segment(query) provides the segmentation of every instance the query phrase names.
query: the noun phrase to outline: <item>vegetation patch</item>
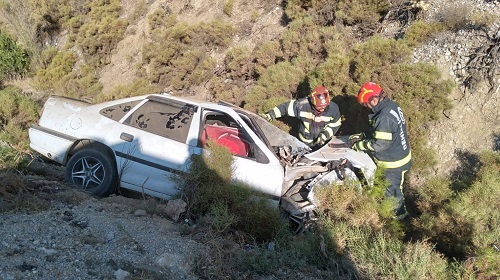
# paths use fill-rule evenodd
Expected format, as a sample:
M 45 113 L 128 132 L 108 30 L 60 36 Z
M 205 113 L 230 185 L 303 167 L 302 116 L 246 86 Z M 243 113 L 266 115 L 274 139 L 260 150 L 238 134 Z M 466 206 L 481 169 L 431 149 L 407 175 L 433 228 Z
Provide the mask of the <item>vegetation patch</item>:
M 51 91 L 55 94 L 63 96 L 90 100 L 102 91 L 102 84 L 98 81 L 98 77 L 94 68 L 88 65 L 83 64 L 77 67 L 77 55 L 74 51 L 60 52 L 54 52 L 53 49 L 46 49 L 42 55 L 48 63 L 47 67 L 38 70 L 34 78 L 34 84 L 37 88 L 42 90 Z
M 225 147 L 217 145 L 215 142 L 209 141 L 208 153 L 193 157 L 188 178 L 176 178 L 185 185 L 184 192 L 189 204 L 188 217 L 196 220 L 200 219 L 214 230 L 220 233 L 228 233 L 239 231 L 244 233 L 250 241 L 256 241 L 260 242 L 270 240 L 278 234 L 282 228 L 283 222 L 280 218 L 280 214 L 277 208 L 268 202 L 266 198 L 244 185 L 231 182 L 233 160 L 232 155 Z
M 0 168 L 16 168 L 26 164 L 26 159 L 24 155 L 29 151 L 29 144 L 26 132 L 30 124 L 38 121 L 40 106 L 31 99 L 23 94 L 19 89 L 10 87 L 0 90 Z
M 474 273 L 473 266 L 480 277 L 485 279 L 498 277 L 499 266 L 498 257 L 498 244 L 500 236 L 500 205 L 497 198 L 499 194 L 500 152 L 489 151 L 481 154 L 477 171 L 472 174 L 474 180 L 462 180 L 462 182 L 454 182 L 441 178 L 437 178 L 428 181 L 424 188 L 418 190 L 420 194 L 417 204 L 422 215 L 415 223 L 417 233 L 433 242 L 441 252 L 469 263 L 466 267 L 469 274 Z M 463 183 L 459 189 L 453 190 L 457 183 Z
M 191 25 L 185 22 L 179 22 L 174 14 L 168 15 L 162 10 L 158 10 L 149 17 L 149 22 L 151 29 L 151 35 L 153 42 L 144 46 L 143 52 L 143 62 L 147 69 L 149 82 L 157 83 L 162 88 L 168 87 L 172 89 L 179 90 L 185 89 L 203 83 L 210 79 L 215 69 L 216 63 L 214 59 L 210 56 L 210 52 L 220 48 L 226 48 L 230 43 L 235 32 L 233 27 L 229 24 L 219 20 L 215 20 L 207 23 L 203 22 L 195 25 Z
M 28 54 L 10 37 L 6 34 L 0 30 L 0 86 L 3 82 L 4 78 L 7 78 L 25 74 L 30 61 Z
M 111 92 L 107 93 L 101 93 L 95 97 L 95 101 L 100 102 L 109 101 L 129 97 L 149 94 L 158 93 L 160 92 L 160 89 L 155 85 L 150 84 L 147 80 L 143 78 L 139 78 L 130 84 L 126 85 L 119 85 L 112 90 Z

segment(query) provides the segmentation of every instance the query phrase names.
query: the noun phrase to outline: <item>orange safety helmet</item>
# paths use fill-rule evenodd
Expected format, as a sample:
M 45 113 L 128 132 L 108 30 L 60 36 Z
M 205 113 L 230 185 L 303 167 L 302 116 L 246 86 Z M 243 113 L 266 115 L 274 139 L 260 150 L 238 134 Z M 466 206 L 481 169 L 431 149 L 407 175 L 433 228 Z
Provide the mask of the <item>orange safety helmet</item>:
M 378 84 L 372 82 L 368 82 L 363 85 L 362 86 L 359 91 L 357 96 L 359 104 L 368 104 L 371 98 L 380 96 L 382 94 L 383 90 Z
M 319 112 L 323 112 L 330 103 L 330 98 L 328 90 L 323 86 L 316 86 L 318 87 L 314 88 L 310 94 L 310 100 L 313 107 Z

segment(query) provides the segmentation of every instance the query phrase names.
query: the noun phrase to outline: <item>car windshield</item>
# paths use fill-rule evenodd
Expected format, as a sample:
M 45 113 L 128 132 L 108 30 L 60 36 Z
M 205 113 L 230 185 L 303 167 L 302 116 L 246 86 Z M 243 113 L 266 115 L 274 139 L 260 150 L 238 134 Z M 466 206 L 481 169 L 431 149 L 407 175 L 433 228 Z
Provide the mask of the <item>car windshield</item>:
M 219 102 L 219 104 L 230 107 L 238 113 L 247 123 L 252 129 L 263 141 L 269 145 L 274 148 L 279 147 L 287 146 L 292 148 L 292 152 L 296 152 L 305 150 L 309 151 L 310 149 L 307 145 L 303 143 L 295 137 L 273 125 L 258 115 L 241 108 L 225 102 Z

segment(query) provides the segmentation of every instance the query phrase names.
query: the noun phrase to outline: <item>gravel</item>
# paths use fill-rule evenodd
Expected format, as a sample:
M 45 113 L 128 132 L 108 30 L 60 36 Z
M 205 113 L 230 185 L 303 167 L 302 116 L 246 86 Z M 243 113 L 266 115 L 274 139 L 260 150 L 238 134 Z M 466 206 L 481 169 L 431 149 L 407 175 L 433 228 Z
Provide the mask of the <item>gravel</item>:
M 0 279 L 173 279 L 198 279 L 192 272 L 195 256 L 204 253 L 204 246 L 190 238 L 180 235 L 179 224 L 162 216 L 147 214 L 145 209 L 137 209 L 137 205 L 143 204 L 141 200 L 119 196 L 114 196 L 103 199 L 88 197 L 77 206 L 57 199 L 51 202 L 52 206 L 49 210 L 37 213 L 9 213 L 1 215 L 0 226 Z M 61 198 L 72 194 L 70 190 L 62 190 L 67 194 L 55 196 Z

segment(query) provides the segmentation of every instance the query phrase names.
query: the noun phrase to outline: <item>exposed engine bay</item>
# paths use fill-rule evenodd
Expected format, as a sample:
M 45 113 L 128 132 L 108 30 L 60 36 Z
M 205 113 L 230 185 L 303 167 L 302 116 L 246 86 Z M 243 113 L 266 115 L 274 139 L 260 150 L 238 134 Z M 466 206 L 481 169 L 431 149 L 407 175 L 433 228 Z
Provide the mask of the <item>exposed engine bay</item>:
M 291 148 L 286 146 L 277 148 L 277 154 L 285 168 L 285 179 L 283 187 L 283 192 L 280 203 L 281 208 L 291 221 L 292 230 L 296 233 L 307 231 L 314 224 L 318 217 L 318 208 L 319 202 L 315 196 L 314 189 L 325 187 L 333 187 L 337 185 L 342 185 L 347 180 L 354 183 L 361 192 L 362 184 L 372 185 L 376 167 L 371 158 L 366 154 L 354 151 L 347 146 L 347 137 L 335 137 L 328 144 L 316 151 L 311 153 L 303 149 L 293 153 Z

